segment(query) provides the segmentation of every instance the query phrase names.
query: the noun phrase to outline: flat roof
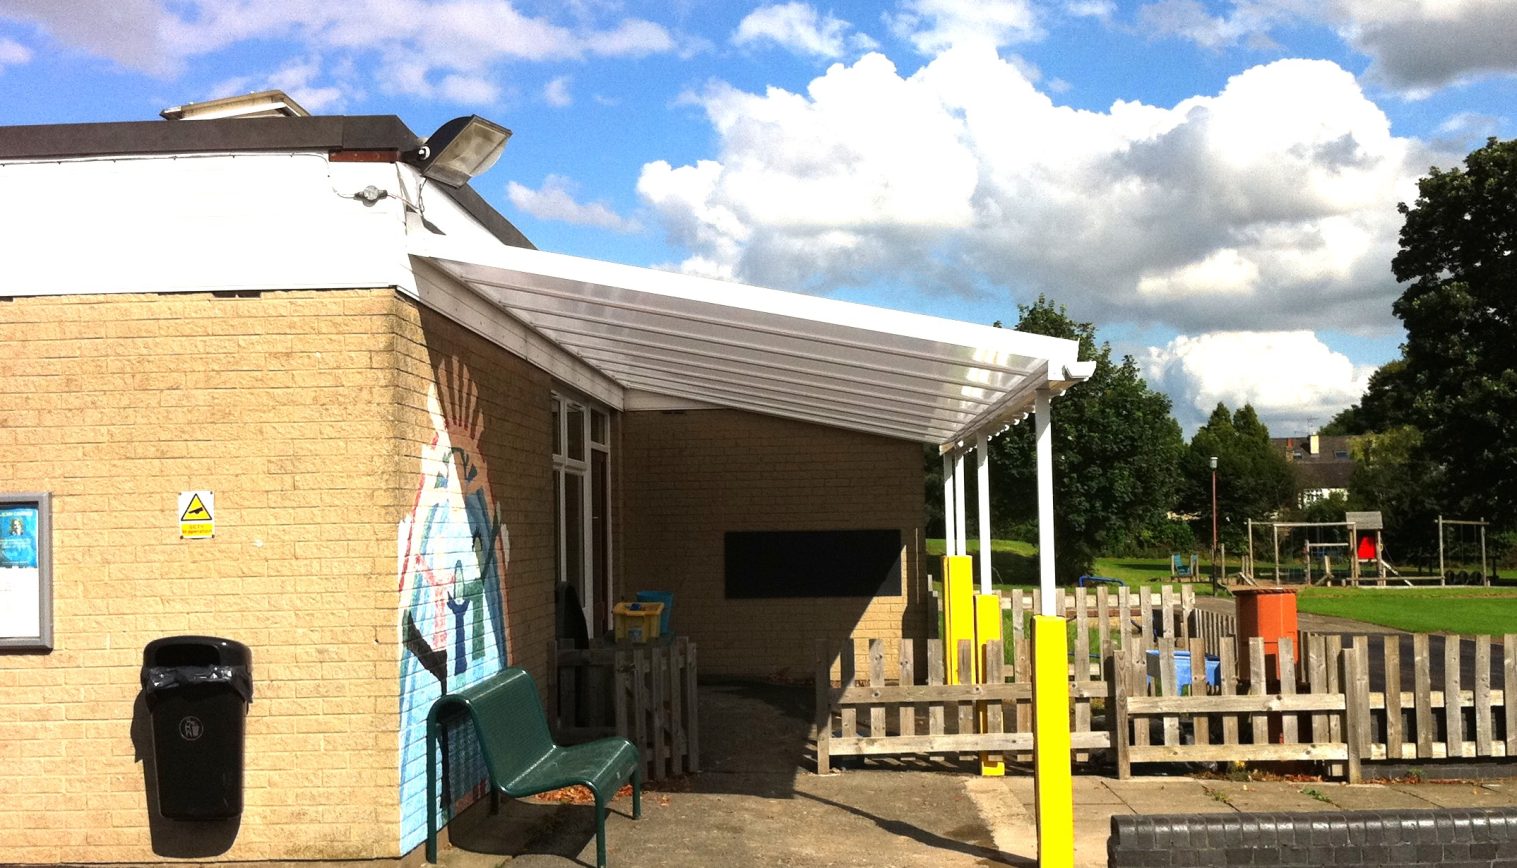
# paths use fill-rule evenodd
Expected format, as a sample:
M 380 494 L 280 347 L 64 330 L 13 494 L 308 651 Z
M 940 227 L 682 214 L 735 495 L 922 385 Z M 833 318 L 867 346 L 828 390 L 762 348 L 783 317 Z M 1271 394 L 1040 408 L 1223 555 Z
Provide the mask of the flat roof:
M 345 151 L 393 152 L 398 160 L 400 154 L 417 149 L 425 140 L 414 133 L 399 117 L 391 115 L 274 117 L 223 118 L 219 119 L 0 126 L 0 160 L 60 160 L 96 157 L 258 152 Z M 517 247 L 534 247 L 524 234 L 468 185 L 453 189 L 439 187 L 502 243 Z

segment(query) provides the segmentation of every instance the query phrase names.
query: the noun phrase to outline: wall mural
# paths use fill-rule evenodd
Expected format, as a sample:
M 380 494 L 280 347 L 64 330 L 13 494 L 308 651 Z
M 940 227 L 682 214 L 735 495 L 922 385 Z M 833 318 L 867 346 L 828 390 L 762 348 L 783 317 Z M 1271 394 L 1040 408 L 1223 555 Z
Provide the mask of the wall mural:
M 432 703 L 447 690 L 466 686 L 501 670 L 507 661 L 505 583 L 510 541 L 490 489 L 490 474 L 480 447 L 485 423 L 478 401 L 478 389 L 466 367 L 454 358 L 438 368 L 427 398 L 434 438 L 420 452 L 420 474 L 414 505 L 398 527 L 401 662 L 400 709 L 401 835 L 402 853 L 424 840 L 426 824 L 426 719 Z M 446 748 L 438 759 L 442 793 L 469 794 L 475 778 Z

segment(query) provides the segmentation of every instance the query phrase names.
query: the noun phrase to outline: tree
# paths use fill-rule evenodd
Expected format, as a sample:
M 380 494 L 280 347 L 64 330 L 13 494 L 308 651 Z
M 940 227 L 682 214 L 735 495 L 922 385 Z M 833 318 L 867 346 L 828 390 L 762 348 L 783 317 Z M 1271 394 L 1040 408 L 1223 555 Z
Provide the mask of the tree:
M 1250 404 L 1232 413 L 1220 402 L 1206 423 L 1193 436 L 1181 464 L 1183 483 L 1181 504 L 1187 513 L 1197 516 L 1197 539 L 1211 540 L 1212 509 L 1210 457 L 1217 457 L 1217 522 L 1221 541 L 1235 550 L 1246 545 L 1247 520 L 1265 520 L 1294 501 L 1294 478 L 1283 454 L 1270 445 L 1268 430 Z
M 1419 425 L 1422 421 L 1416 413 L 1416 391 L 1408 375 L 1405 358 L 1398 358 L 1386 363 L 1371 375 L 1365 393 L 1358 403 L 1342 411 L 1318 432 L 1323 435 L 1358 435 L 1387 431 L 1395 427 L 1406 425 Z
M 1435 521 L 1440 512 L 1439 493 L 1442 489 L 1441 468 L 1426 457 L 1421 433 L 1415 426 L 1405 425 L 1365 435 L 1356 440 L 1352 449 L 1355 467 L 1350 486 L 1350 509 L 1380 511 L 1387 529 L 1385 558 L 1392 563 L 1436 565 L 1438 540 Z
M 1392 308 L 1407 330 L 1404 376 L 1413 394 L 1413 416 L 1422 433 L 1421 448 L 1425 457 L 1440 464 L 1449 487 L 1448 505 L 1469 514 L 1482 514 L 1509 528 L 1517 519 L 1517 397 L 1517 215 L 1517 142 L 1492 140 L 1466 157 L 1464 169 L 1433 170 L 1419 182 L 1416 203 L 1398 206 L 1405 219 L 1392 269 L 1397 280 L 1408 285 Z
M 1109 344 L 1098 344 L 1094 325 L 1072 320 L 1063 307 L 1041 296 L 1032 306 L 1020 306 L 1017 330 L 1079 341 L 1081 359 L 1096 361 L 1094 376 L 1052 402 L 1056 576 L 1066 582 L 1090 571 L 1095 557 L 1110 545 L 1156 524 L 1171 510 L 1177 482 L 1177 464 L 1184 445 L 1179 427 L 1171 416 L 1169 398 L 1148 388 L 1131 356 L 1114 361 Z M 992 440 L 992 513 L 1003 523 L 1036 521 L 1036 470 L 1032 419 Z

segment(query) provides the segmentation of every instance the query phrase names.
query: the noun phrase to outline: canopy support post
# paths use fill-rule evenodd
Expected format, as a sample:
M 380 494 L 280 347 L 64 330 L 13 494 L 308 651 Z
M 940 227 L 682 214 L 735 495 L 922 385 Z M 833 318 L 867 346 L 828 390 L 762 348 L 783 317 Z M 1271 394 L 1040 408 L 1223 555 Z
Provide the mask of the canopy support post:
M 992 594 L 992 563 L 989 490 L 990 486 L 990 473 L 989 438 L 983 433 L 978 436 L 976 450 L 977 474 L 977 497 L 980 561 L 979 566 L 980 594 Z

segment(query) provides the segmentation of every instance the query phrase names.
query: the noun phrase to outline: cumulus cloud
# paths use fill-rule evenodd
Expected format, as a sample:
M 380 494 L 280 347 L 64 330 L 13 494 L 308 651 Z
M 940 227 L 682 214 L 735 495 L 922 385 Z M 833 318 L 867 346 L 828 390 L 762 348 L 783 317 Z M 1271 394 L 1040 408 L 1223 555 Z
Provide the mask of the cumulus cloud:
M 1153 35 L 1179 37 L 1214 50 L 1241 44 L 1257 47 L 1268 44 L 1271 30 L 1307 23 L 1332 27 L 1349 45 L 1371 59 L 1366 79 L 1417 97 L 1450 84 L 1487 74 L 1517 74 L 1517 17 L 1509 0 L 1233 0 L 1217 13 L 1197 0 L 1158 0 L 1138 8 L 1138 26 Z
M 823 16 L 813 7 L 800 1 L 759 7 L 743 18 L 731 38 L 733 44 L 740 46 L 774 45 L 801 55 L 830 59 L 840 58 L 851 50 L 865 50 L 875 47 L 873 40 L 861 34 L 849 35 L 850 23 L 830 15 Z
M 641 226 L 634 220 L 620 216 L 608 205 L 602 202 L 580 203 L 574 197 L 575 186 L 570 179 L 557 175 L 547 175 L 541 188 L 535 190 L 515 182 L 509 182 L 506 196 L 516 208 L 539 219 L 599 227 L 622 233 L 640 232 Z
M 1388 119 L 1362 92 L 1351 74 L 1326 61 L 1282 61 L 1241 72 L 1215 95 L 1193 97 L 1169 108 L 1122 101 L 1101 113 L 1058 106 L 1015 65 L 988 48 L 959 47 L 905 77 L 881 54 L 834 66 L 801 93 L 772 89 L 760 95 L 718 84 L 694 96 L 715 129 L 720 149 L 713 159 L 676 167 L 664 161 L 645 164 L 637 188 L 672 240 L 691 251 L 685 270 L 813 291 L 851 285 L 908 285 L 941 292 L 1024 300 L 1042 291 L 1080 311 L 1102 311 L 1105 319 L 1168 323 L 1196 333 L 1224 328 L 1388 328 L 1395 285 L 1387 272 L 1400 223 L 1395 204 L 1415 197 L 1415 179 L 1433 159 L 1415 142 L 1391 136 Z
M 1145 368 L 1150 383 L 1172 397 L 1175 416 L 1188 433 L 1204 422 L 1219 401 L 1234 409 L 1251 403 L 1272 432 L 1280 436 L 1305 432 L 1328 421 L 1337 412 L 1359 400 L 1375 367 L 1354 365 L 1344 354 L 1333 351 L 1310 330 L 1265 332 L 1219 332 L 1177 337 L 1163 347 L 1149 348 Z
M 640 57 L 679 50 L 675 36 L 659 24 L 634 17 L 600 22 L 580 16 L 568 23 L 523 13 L 513 3 L 472 0 L 356 0 L 340 3 L 313 4 L 302 0 L 121 0 L 110 3 L 60 3 L 53 0 L 0 0 L 0 18 L 33 23 L 64 44 L 113 60 L 121 66 L 161 77 L 180 74 L 189 60 L 249 39 L 283 39 L 306 53 L 338 65 L 346 58 L 361 57 L 378 62 L 374 77 L 386 90 L 460 102 L 491 102 L 500 96 L 492 70 L 499 63 L 579 60 L 594 57 Z
M 1379 0 L 1342 0 L 1340 30 L 1355 48 L 1373 58 L 1367 75 L 1392 86 L 1416 92 L 1433 89 L 1486 73 L 1517 74 L 1517 11 L 1509 0 L 1408 0 L 1392 4 Z

